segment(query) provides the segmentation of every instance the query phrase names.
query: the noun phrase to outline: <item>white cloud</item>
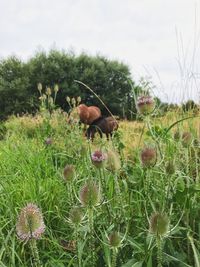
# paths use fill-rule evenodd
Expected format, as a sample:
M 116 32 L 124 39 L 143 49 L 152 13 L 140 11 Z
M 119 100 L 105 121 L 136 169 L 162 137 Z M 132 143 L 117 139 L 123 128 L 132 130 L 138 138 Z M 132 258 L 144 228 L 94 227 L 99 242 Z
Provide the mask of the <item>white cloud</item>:
M 197 98 L 198 94 L 194 84 L 194 80 L 187 85 L 189 91 L 185 93 L 184 84 L 179 82 L 181 77 L 177 62 L 178 56 L 177 50 L 176 29 L 182 33 L 182 42 L 180 35 L 178 35 L 180 55 L 179 61 L 183 67 L 185 59 L 185 65 L 182 76 L 187 82 L 194 71 L 195 79 L 199 85 L 199 63 L 197 60 L 199 57 L 199 50 L 194 58 L 196 64 L 194 68 L 191 67 L 191 60 L 193 52 L 193 42 L 195 42 L 195 47 L 199 47 L 197 35 L 200 33 L 200 29 L 198 25 L 200 12 L 200 1 L 188 0 L 123 0 L 125 1 L 114 0 L 0 0 L 0 8 L 1 12 L 0 21 L 0 56 L 5 57 L 14 53 L 25 59 L 31 56 L 39 45 L 47 50 L 51 48 L 54 43 L 59 49 L 68 49 L 72 47 L 79 53 L 84 50 L 91 54 L 100 53 L 114 59 L 119 59 L 130 65 L 134 77 L 138 78 L 143 75 L 148 74 L 153 75 L 153 80 L 161 90 L 157 92 L 162 99 L 167 99 L 166 94 L 169 100 L 180 101 L 183 96 Z M 196 29 L 195 27 L 195 6 L 196 8 L 197 18 Z M 161 88 L 159 78 L 165 89 L 165 94 Z M 181 53 L 181 47 L 184 43 L 184 51 Z M 196 32 L 196 38 L 193 37 Z

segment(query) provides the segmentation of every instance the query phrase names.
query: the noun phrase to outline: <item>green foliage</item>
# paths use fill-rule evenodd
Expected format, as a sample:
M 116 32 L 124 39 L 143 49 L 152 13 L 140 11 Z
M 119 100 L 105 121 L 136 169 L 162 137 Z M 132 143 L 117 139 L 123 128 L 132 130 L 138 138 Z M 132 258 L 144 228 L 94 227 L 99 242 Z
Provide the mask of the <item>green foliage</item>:
M 108 113 L 100 102 L 91 92 L 81 85 L 76 83 L 74 80 L 78 80 L 88 85 L 103 101 L 113 114 L 130 118 L 132 116 L 130 110 L 135 110 L 135 103 L 133 97 L 133 90 L 139 90 L 139 87 L 136 88 L 131 76 L 130 71 L 128 66 L 120 62 L 111 60 L 101 56 L 90 56 L 83 54 L 76 56 L 72 53 L 67 53 L 63 51 L 51 50 L 48 54 L 44 52 L 38 52 L 29 60 L 25 63 L 15 57 L 11 57 L 0 61 L 0 91 L 1 95 L 0 104 L 0 110 L 1 118 L 6 117 L 12 113 L 16 114 L 26 112 L 35 112 L 38 108 L 38 99 L 39 95 L 37 89 L 37 84 L 40 83 L 45 87 L 53 87 L 55 83 L 59 85 L 60 90 L 55 104 L 65 110 L 69 109 L 68 103 L 65 101 L 66 96 L 72 97 L 76 97 L 80 96 L 83 103 L 90 105 L 97 105 L 102 109 L 103 113 Z

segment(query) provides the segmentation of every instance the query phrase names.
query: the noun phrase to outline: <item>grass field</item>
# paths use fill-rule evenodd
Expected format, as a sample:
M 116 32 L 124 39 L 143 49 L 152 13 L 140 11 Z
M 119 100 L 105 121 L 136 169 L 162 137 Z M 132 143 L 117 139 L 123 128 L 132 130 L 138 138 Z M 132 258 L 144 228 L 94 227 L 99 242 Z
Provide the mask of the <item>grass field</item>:
M 117 266 L 124 267 L 153 267 L 157 266 L 184 267 L 200 267 L 200 261 L 200 180 L 199 176 L 200 168 L 200 144 L 199 117 L 192 118 L 192 113 L 171 112 L 160 118 L 147 118 L 143 121 L 130 122 L 121 120 L 119 129 L 111 142 L 97 137 L 93 143 L 86 140 L 82 128 L 76 123 L 70 124 L 66 122 L 66 114 L 58 110 L 49 117 L 48 113 L 43 113 L 36 116 L 12 117 L 1 126 L 0 139 L 0 267 L 27 267 L 31 266 L 62 267 L 70 266 L 89 267 Z M 45 227 L 45 231 L 37 241 L 33 238 L 23 241 L 17 236 L 16 227 L 21 209 L 26 207 L 29 202 L 38 206 L 43 216 Z M 107 155 L 107 160 L 102 160 L 102 165 L 91 160 L 91 154 L 97 150 Z M 187 117 L 191 117 L 176 124 L 170 129 L 170 124 Z M 63 174 L 66 165 L 74 165 L 70 168 Z M 149 148 L 154 153 L 149 153 L 145 148 Z M 36 227 L 40 224 L 37 220 Z

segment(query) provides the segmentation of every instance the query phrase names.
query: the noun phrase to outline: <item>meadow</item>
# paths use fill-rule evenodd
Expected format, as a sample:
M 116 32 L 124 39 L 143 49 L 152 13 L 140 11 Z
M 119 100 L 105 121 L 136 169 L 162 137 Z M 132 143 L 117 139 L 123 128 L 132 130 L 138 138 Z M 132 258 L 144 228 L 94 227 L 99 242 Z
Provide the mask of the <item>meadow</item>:
M 200 203 L 200 148 L 199 113 L 168 112 L 165 116 L 158 118 L 148 116 L 141 120 L 132 122 L 128 121 L 119 121 L 119 128 L 112 140 L 95 138 L 94 142 L 88 141 L 85 137 L 83 129 L 76 120 L 68 120 L 68 114 L 58 109 L 49 114 L 45 109 L 34 116 L 28 115 L 21 117 L 12 116 L 5 122 L 0 125 L 0 256 L 0 267 L 27 267 L 31 266 L 60 267 L 74 266 L 81 267 L 117 267 L 166 267 L 200 267 Z M 31 203 L 39 208 L 44 220 L 45 230 L 39 239 L 29 238 L 21 240 L 16 231 L 16 225 L 22 224 L 23 217 L 19 223 L 20 212 Z M 96 162 L 93 158 L 95 150 L 103 156 L 101 162 Z M 41 223 L 36 217 L 36 228 Z M 37 208 L 32 219 L 37 215 Z

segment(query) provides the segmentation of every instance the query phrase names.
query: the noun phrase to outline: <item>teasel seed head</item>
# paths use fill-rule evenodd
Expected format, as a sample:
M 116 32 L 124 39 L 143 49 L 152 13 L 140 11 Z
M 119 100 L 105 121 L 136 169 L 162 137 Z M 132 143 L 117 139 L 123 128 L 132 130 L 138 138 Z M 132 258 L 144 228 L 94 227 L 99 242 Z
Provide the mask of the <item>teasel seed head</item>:
M 107 153 L 106 169 L 107 169 L 112 172 L 115 172 L 120 170 L 121 168 L 121 163 L 119 155 L 116 151 L 111 150 L 110 149 Z
M 98 150 L 94 151 L 91 155 L 91 160 L 94 166 L 98 168 L 103 168 L 105 165 L 107 158 L 107 154 L 106 154 L 101 151 Z
M 39 239 L 44 232 L 45 230 L 45 225 L 44 223 L 42 214 L 40 210 L 35 204 L 29 203 L 27 206 L 22 209 L 19 215 L 16 227 L 17 234 L 20 239 L 24 241 L 27 241 L 31 239 Z
M 111 247 L 115 248 L 120 246 L 121 240 L 121 239 L 118 232 L 117 231 L 113 231 L 109 236 L 109 243 Z
M 72 224 L 77 225 L 79 225 L 81 222 L 83 218 L 83 214 L 81 208 L 77 207 L 73 208 L 70 210 L 69 218 Z
M 184 147 L 188 147 L 192 142 L 192 134 L 189 132 L 184 132 L 182 135 L 182 143 Z
M 152 113 L 155 107 L 155 103 L 151 96 L 140 96 L 139 98 L 138 96 L 137 103 L 137 109 L 140 114 L 145 115 Z
M 144 148 L 141 152 L 141 160 L 143 167 L 148 168 L 152 167 L 156 164 L 157 158 L 157 152 L 155 148 L 149 147 Z
M 93 182 L 89 181 L 81 188 L 80 195 L 80 200 L 83 206 L 86 207 L 91 207 L 95 206 L 99 203 L 100 199 L 100 192 L 99 187 Z
M 75 169 L 74 165 L 66 165 L 63 171 L 63 177 L 66 182 L 68 182 L 72 181 L 75 175 Z
M 157 212 L 152 214 L 150 220 L 150 231 L 151 233 L 156 235 L 163 236 L 167 233 L 169 226 L 169 220 L 168 216 L 164 213 Z

